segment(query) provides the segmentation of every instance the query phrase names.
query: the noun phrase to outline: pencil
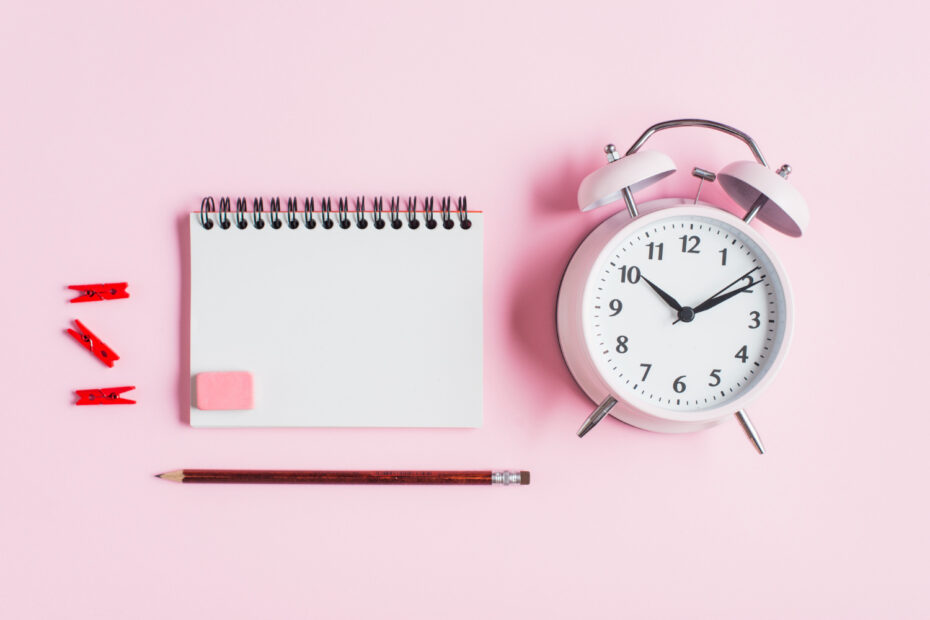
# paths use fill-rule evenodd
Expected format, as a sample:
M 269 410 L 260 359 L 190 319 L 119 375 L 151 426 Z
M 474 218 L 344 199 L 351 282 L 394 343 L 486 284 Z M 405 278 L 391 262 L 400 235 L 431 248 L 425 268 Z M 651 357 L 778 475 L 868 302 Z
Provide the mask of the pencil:
M 184 469 L 158 474 L 158 478 L 170 481 L 184 483 L 234 483 L 257 484 L 356 484 L 421 485 L 509 485 L 513 484 L 528 485 L 530 481 L 530 473 L 525 471 L 337 471 L 259 470 L 228 470 Z

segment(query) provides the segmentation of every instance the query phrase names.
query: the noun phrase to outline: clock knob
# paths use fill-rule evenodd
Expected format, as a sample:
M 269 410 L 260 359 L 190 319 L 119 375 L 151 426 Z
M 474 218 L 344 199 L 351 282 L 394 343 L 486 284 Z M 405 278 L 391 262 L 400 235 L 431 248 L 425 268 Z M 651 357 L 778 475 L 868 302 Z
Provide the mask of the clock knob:
M 608 163 L 611 163 L 621 158 L 614 144 L 609 144 L 605 146 L 605 155 L 606 153 Z

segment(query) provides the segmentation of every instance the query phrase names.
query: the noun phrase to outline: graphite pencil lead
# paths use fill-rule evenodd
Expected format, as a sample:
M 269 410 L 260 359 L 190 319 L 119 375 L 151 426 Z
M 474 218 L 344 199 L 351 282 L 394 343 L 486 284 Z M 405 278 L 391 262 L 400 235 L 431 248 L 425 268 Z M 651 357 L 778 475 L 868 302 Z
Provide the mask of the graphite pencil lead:
M 183 470 L 174 470 L 176 471 L 167 472 L 157 475 L 158 478 L 170 481 L 178 482 L 182 482 L 184 478 Z

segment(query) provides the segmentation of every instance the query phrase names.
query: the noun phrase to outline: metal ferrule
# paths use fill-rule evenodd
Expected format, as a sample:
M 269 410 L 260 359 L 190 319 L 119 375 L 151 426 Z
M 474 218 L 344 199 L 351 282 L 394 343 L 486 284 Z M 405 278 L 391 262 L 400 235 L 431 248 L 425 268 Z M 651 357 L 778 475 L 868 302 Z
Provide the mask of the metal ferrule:
M 521 478 L 520 472 L 504 471 L 500 472 L 491 472 L 491 484 L 499 484 L 503 485 L 520 484 Z

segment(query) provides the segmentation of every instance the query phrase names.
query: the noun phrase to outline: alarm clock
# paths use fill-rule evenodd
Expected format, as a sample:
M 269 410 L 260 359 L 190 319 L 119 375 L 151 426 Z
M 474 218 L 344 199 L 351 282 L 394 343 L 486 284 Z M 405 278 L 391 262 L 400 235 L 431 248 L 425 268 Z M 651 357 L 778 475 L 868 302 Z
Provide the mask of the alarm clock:
M 757 220 L 782 233 L 799 238 L 810 220 L 807 205 L 798 191 L 788 183 L 789 165 L 771 170 L 755 142 L 746 133 L 715 121 L 681 118 L 650 126 L 621 157 L 613 144 L 606 147 L 607 164 L 584 178 L 578 190 L 578 207 L 585 212 L 622 200 L 626 207 L 597 226 L 577 248 L 564 273 L 557 300 L 557 333 L 564 361 L 580 388 L 598 405 L 577 432 L 582 437 L 608 414 L 641 429 L 670 433 L 699 431 L 735 415 L 760 453 L 765 451 L 761 440 L 744 407 L 773 380 L 786 355 L 793 327 L 793 305 L 787 276 L 774 252 L 750 223 Z M 640 148 L 656 131 L 687 126 L 719 130 L 746 143 L 755 159 L 731 163 L 714 173 L 697 167 L 691 172 L 699 180 L 694 198 L 664 198 L 638 205 L 633 194 L 677 171 L 669 155 Z M 702 183 L 715 181 L 746 214 L 741 218 L 699 199 Z

